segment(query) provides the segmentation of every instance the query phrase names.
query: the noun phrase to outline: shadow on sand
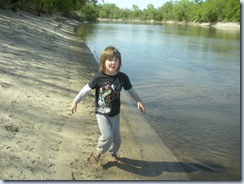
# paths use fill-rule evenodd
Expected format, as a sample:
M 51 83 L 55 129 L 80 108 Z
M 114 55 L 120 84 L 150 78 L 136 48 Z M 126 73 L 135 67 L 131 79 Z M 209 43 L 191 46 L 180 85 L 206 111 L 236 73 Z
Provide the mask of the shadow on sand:
M 202 164 L 198 163 L 196 164 L 185 162 L 159 162 L 145 161 L 126 158 L 119 158 L 119 162 L 107 162 L 107 163 L 103 165 L 103 169 L 108 169 L 112 167 L 116 167 L 120 169 L 137 175 L 144 176 L 158 176 L 162 174 L 164 172 L 186 172 L 186 173 L 199 171 L 202 172 L 221 172 L 223 171 L 223 167 L 219 165 L 215 164 Z

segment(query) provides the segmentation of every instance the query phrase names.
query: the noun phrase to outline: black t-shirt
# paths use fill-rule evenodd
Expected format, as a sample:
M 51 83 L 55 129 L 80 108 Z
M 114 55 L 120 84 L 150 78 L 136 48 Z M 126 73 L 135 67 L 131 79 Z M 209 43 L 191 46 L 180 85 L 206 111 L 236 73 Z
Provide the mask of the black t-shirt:
M 124 73 L 119 71 L 116 75 L 112 76 L 101 73 L 96 74 L 94 77 L 88 84 L 91 89 L 96 89 L 96 93 L 95 97 L 96 97 L 95 103 L 96 107 L 95 112 L 101 114 L 105 114 L 111 117 L 116 115 L 120 113 L 120 94 L 122 87 L 126 90 L 127 90 L 131 89 L 132 85 L 130 81 L 128 76 Z

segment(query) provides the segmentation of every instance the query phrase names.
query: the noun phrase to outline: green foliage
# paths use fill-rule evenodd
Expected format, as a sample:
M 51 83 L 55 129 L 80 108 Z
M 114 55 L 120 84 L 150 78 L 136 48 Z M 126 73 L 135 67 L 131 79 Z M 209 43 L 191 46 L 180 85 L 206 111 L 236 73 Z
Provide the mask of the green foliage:
M 212 23 L 217 22 L 218 13 L 217 15 L 217 9 L 212 2 L 208 2 L 210 3 L 204 3 L 202 7 L 203 7 L 202 16 L 202 20 L 205 22 L 210 22 Z
M 59 12 L 61 12 L 64 16 L 68 16 L 70 11 L 75 7 L 73 7 L 74 5 L 72 1 L 73 0 L 58 0 L 60 1 L 55 1 L 55 6 Z
M 225 16 L 225 21 L 241 22 L 240 21 L 240 1 L 238 0 L 227 0 L 227 1 L 223 9 L 223 13 Z
M 140 16 L 141 18 L 142 12 L 138 6 L 136 5 L 132 5 L 132 11 L 130 13 L 131 14 L 130 17 L 132 19 L 138 19 Z M 128 15 L 129 13 L 129 11 L 127 11 Z
M 114 4 L 104 4 L 99 6 L 99 18 L 118 19 L 116 18 L 129 19 L 151 20 L 160 21 L 165 20 L 182 21 L 189 22 L 187 21 L 196 22 L 207 22 L 214 23 L 219 21 L 234 22 L 240 22 L 240 4 L 239 0 L 205 0 L 207 1 L 201 0 L 186 0 L 174 1 L 170 0 L 164 4 L 159 8 L 154 8 L 152 4 L 148 4 L 146 9 L 140 10 L 137 5 L 132 5 L 131 10 L 126 9 L 120 9 Z
M 84 4 L 86 5 L 82 6 L 81 11 L 83 14 L 85 18 L 86 16 L 86 21 L 96 21 L 99 14 L 98 10 L 97 9 L 94 5 L 90 4 Z
M 166 2 L 161 8 L 162 10 L 162 14 L 163 20 L 173 20 L 174 17 L 173 12 L 173 4 L 171 0 L 170 2 Z
M 142 10 L 136 5 L 132 5 L 131 9 L 122 9 L 118 8 L 115 4 L 97 4 L 99 0 L 7 0 L 0 0 L 0 6 L 3 7 L 7 4 L 12 4 L 16 5 L 16 1 L 18 6 L 18 7 L 30 11 L 39 15 L 42 14 L 60 14 L 65 16 L 78 15 L 83 17 L 79 20 L 96 21 L 98 17 L 102 18 L 113 19 L 126 19 L 151 20 L 160 21 L 165 20 L 182 21 L 189 22 L 187 21 L 196 22 L 208 22 L 212 23 L 219 22 L 240 22 L 240 0 L 184 0 L 174 1 L 170 0 L 157 9 L 152 4 L 148 4 L 146 8 Z
M 126 12 L 122 10 L 121 10 L 114 4 L 106 4 L 104 5 L 99 7 L 99 17 L 103 18 L 112 19 L 119 19 L 123 17 L 123 15 L 126 15 Z
M 42 14 L 46 14 L 50 15 L 55 14 L 61 14 L 61 15 L 70 17 L 71 16 L 73 12 L 77 11 L 80 12 L 76 14 L 81 14 L 86 16 L 85 19 L 95 21 L 98 17 L 98 10 L 96 6 L 97 2 L 97 0 L 18 0 L 18 7 L 27 11 L 29 11 L 38 15 Z

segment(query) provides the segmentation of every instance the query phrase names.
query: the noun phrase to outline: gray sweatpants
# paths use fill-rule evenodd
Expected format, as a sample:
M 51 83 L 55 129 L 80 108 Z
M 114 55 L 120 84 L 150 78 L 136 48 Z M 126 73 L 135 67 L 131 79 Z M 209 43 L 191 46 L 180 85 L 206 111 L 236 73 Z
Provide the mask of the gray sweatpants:
M 105 116 L 107 115 L 96 114 L 96 116 L 99 128 L 101 135 L 98 140 L 97 149 L 102 154 L 108 151 L 112 154 L 116 154 L 117 153 L 119 149 L 121 144 L 120 129 L 120 114 L 117 115 L 113 117 Z

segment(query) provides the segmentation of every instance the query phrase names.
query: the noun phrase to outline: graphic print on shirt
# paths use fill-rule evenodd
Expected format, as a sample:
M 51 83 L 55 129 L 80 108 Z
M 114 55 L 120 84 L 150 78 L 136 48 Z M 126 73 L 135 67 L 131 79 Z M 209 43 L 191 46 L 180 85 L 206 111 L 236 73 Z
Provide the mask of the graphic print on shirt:
M 109 114 L 111 111 L 111 102 L 114 100 L 119 97 L 119 95 L 121 87 L 120 83 L 117 77 L 117 80 L 112 84 L 111 84 L 108 82 L 104 82 L 100 88 L 99 91 L 98 106 L 97 111 L 104 114 Z

